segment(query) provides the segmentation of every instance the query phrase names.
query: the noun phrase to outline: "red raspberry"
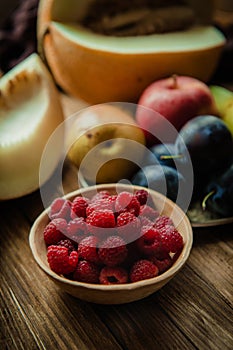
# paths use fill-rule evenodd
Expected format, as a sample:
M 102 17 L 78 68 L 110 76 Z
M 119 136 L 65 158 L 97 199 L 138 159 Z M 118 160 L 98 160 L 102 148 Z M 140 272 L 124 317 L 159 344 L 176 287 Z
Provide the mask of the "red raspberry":
M 115 218 L 114 214 L 112 210 L 95 210 L 87 217 L 86 222 L 89 225 L 101 228 L 114 228 L 115 226 Z
M 112 195 L 108 197 L 108 201 L 113 203 L 114 205 L 117 197 L 117 196 L 118 195 Z
M 149 192 L 143 189 L 139 189 L 141 190 L 137 190 L 135 193 L 135 195 L 138 200 L 140 204 L 141 205 L 145 205 L 148 199 L 149 194 L 147 193 Z
M 132 194 L 126 191 L 120 192 L 117 196 L 115 203 L 115 211 L 120 214 L 121 212 L 128 211 L 132 213 L 136 216 L 138 216 L 140 212 L 140 204 L 137 198 Z
M 86 210 L 86 215 L 89 216 L 93 211 L 102 210 L 114 210 L 114 206 L 110 196 L 106 197 L 108 198 L 101 198 L 95 201 L 92 201 L 88 206 Z
M 71 202 L 70 201 L 63 198 L 58 198 L 54 200 L 51 205 L 50 208 L 49 216 L 51 220 L 58 218 L 62 218 L 67 220 L 68 222 L 70 218 L 71 204 Z
M 183 247 L 175 253 L 172 258 L 172 263 L 174 264 L 179 257 L 183 248 Z
M 43 233 L 44 235 L 44 239 L 46 244 L 49 245 L 56 244 L 61 240 L 66 238 L 65 236 L 67 224 L 66 220 L 61 218 L 59 218 L 52 220 L 45 228 Z
M 122 212 L 122 213 L 118 215 L 117 220 L 117 226 L 119 227 L 124 226 L 138 218 L 132 213 L 128 212 Z
M 128 244 L 127 245 L 127 249 L 128 251 L 126 259 L 125 259 L 121 265 L 126 268 L 129 269 L 135 261 L 139 260 L 139 259 L 143 258 L 143 256 L 142 252 L 139 251 L 137 244 L 137 240 Z
M 109 285 L 114 284 L 118 284 L 127 283 L 128 281 L 128 274 L 126 270 L 124 268 L 120 267 L 111 267 L 107 266 L 103 268 L 102 268 L 99 279 L 101 284 Z
M 86 209 L 88 205 L 88 201 L 90 201 L 86 198 L 81 196 L 76 196 L 78 197 L 75 197 L 72 203 L 71 208 L 71 218 L 73 219 L 77 217 L 86 217 Z
M 182 250 L 184 242 L 183 243 L 183 238 L 182 236 L 174 226 L 169 225 L 165 225 L 160 231 L 161 232 L 161 236 L 162 246 L 163 250 L 167 250 L 169 252 L 175 253 Z
M 99 278 L 100 270 L 98 266 L 91 262 L 85 260 L 81 260 L 78 264 L 76 269 L 73 275 L 73 279 L 77 281 L 79 281 L 87 283 L 95 283 L 93 284 L 99 283 Z
M 48 247 L 47 256 L 48 262 L 51 269 L 52 270 L 58 274 L 66 275 L 69 274 L 74 271 L 78 263 L 78 255 L 77 251 L 72 251 L 69 256 L 69 252 L 68 249 L 69 248 L 61 246 L 51 245 Z
M 140 216 L 144 216 L 153 221 L 159 216 L 159 212 L 150 206 L 149 206 L 145 204 L 140 207 Z
M 140 215 L 141 226 L 143 227 L 144 226 L 149 226 L 153 227 L 154 224 L 155 223 L 148 218 L 149 217 L 143 216 Z
M 159 231 L 153 227 L 149 226 L 144 226 L 142 229 L 141 233 L 141 237 L 137 240 L 137 245 L 140 251 L 148 256 L 150 255 L 154 255 L 159 253 L 161 249 L 161 235 Z
M 110 235 L 114 235 L 116 231 L 115 226 L 115 217 L 113 211 L 109 210 L 97 210 L 99 211 L 94 211 L 88 216 L 86 220 L 88 233 L 92 234 L 102 239 Z
M 103 190 L 98 192 L 91 198 L 91 202 L 94 202 L 99 200 L 100 199 L 104 199 L 109 197 L 110 196 L 110 192 L 106 190 Z
M 78 243 L 79 242 L 84 238 L 87 232 L 87 226 L 84 218 L 82 217 L 77 217 L 69 222 L 67 226 L 67 230 L 66 234 L 69 238 Z
M 64 239 L 60 241 L 57 244 L 57 246 L 62 246 L 67 248 L 69 253 L 69 255 L 72 251 L 77 250 L 77 247 L 74 242 L 73 242 L 69 239 Z
M 150 262 L 151 261 L 157 266 L 159 270 L 159 274 L 163 273 L 171 267 L 173 263 L 173 261 L 170 255 L 168 253 L 163 259 L 159 259 L 154 256 L 150 258 Z
M 85 260 L 98 264 L 100 264 L 100 259 L 98 255 L 98 238 L 94 236 L 89 236 L 85 238 L 79 243 L 78 250 L 79 256 Z
M 135 197 L 137 196 L 133 196 L 128 206 L 127 205 L 127 210 L 131 212 L 136 216 L 138 216 L 140 213 L 140 204 L 137 198 Z
M 98 252 L 100 259 L 105 265 L 110 266 L 115 266 L 122 263 L 125 259 L 126 259 L 128 250 L 127 249 L 125 241 L 120 237 L 116 236 L 110 236 L 102 242 Z
M 168 216 L 162 215 L 160 216 L 156 219 L 155 224 L 154 224 L 156 228 L 160 229 L 164 228 L 165 225 L 169 225 L 173 226 L 173 221 Z
M 117 227 L 118 227 L 117 231 L 120 236 L 124 238 L 127 243 L 131 242 L 137 239 L 140 235 L 141 224 L 140 219 L 130 212 L 122 212 L 117 218 Z
M 133 264 L 133 265 L 130 272 L 130 278 L 131 282 L 136 282 L 138 281 L 147 279 L 152 278 L 157 276 L 159 271 L 157 266 L 152 263 L 151 261 L 144 259 L 140 260 L 139 260 Z

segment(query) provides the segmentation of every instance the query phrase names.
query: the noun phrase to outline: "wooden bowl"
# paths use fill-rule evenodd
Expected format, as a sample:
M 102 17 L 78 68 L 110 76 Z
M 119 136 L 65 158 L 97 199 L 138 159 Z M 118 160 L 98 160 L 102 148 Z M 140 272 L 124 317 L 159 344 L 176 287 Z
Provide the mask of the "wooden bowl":
M 171 217 L 173 221 L 183 238 L 184 242 L 184 247 L 179 257 L 171 267 L 167 271 L 156 277 L 149 279 L 132 283 L 113 285 L 109 285 L 91 284 L 70 280 L 59 275 L 52 271 L 49 266 L 47 260 L 47 248 L 44 241 L 43 231 L 49 220 L 48 214 L 49 207 L 37 218 L 32 227 L 29 237 L 29 242 L 32 253 L 37 263 L 46 273 L 61 289 L 75 297 L 87 301 L 102 304 L 119 304 L 126 303 L 138 300 L 150 295 L 161 288 L 174 277 L 187 261 L 192 247 L 193 235 L 192 228 L 189 219 L 181 209 L 174 203 L 163 195 L 155 191 L 147 189 L 151 196 L 157 209 L 160 213 Z M 124 191 L 132 192 L 134 190 L 140 189 L 143 187 L 120 184 L 103 184 L 80 189 L 70 193 L 64 197 L 71 200 L 78 195 L 82 195 L 86 197 L 92 197 L 98 191 L 107 190 L 113 193 Z

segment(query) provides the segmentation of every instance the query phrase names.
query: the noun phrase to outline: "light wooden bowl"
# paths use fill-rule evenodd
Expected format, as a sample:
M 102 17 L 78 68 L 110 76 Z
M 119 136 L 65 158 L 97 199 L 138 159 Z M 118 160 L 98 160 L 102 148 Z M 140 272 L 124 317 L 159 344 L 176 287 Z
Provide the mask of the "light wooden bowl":
M 107 285 L 91 284 L 70 280 L 55 273 L 51 270 L 48 264 L 46 255 L 47 251 L 43 236 L 43 231 L 49 220 L 48 213 L 49 207 L 37 218 L 32 227 L 29 237 L 29 242 L 32 253 L 37 263 L 46 273 L 61 289 L 75 297 L 87 301 L 102 304 L 122 304 L 138 300 L 150 295 L 160 289 L 174 277 L 187 261 L 191 250 L 193 239 L 192 227 L 188 218 L 185 214 L 177 205 L 160 193 L 147 189 L 151 196 L 157 209 L 163 214 L 171 217 L 175 225 L 183 237 L 184 245 L 182 252 L 172 267 L 162 274 L 156 277 L 149 279 L 132 283 L 113 285 Z M 78 195 L 82 195 L 86 197 L 92 197 L 96 191 L 107 190 L 113 193 L 124 191 L 132 192 L 132 190 L 140 189 L 143 187 L 120 184 L 104 184 L 80 189 L 70 193 L 64 197 L 71 200 Z

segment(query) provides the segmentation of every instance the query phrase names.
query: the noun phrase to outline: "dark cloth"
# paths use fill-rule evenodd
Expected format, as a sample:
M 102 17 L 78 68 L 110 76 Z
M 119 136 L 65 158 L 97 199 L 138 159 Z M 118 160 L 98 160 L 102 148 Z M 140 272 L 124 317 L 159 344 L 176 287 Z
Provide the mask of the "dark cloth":
M 8 17 L 2 20 L 0 30 L 0 70 L 4 73 L 8 71 L 28 56 L 33 52 L 37 50 L 36 30 L 37 12 L 38 4 L 39 0 L 19 0 L 17 5 L 15 9 L 10 13 Z

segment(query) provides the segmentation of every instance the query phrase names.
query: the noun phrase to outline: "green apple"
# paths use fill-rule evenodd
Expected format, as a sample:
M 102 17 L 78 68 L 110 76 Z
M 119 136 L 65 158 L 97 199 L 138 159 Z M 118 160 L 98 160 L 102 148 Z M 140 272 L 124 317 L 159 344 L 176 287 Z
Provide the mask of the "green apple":
M 214 86 L 210 86 L 210 89 L 215 101 L 216 106 L 220 117 L 224 120 L 233 135 L 233 91 L 227 89 L 221 86 L 213 85 Z
M 224 114 L 225 112 L 225 110 L 229 100 L 233 98 L 233 92 L 221 86 L 213 85 L 212 84 L 209 88 L 214 98 L 217 109 L 220 115 Z
M 144 133 L 136 123 L 131 115 L 123 109 L 113 105 L 102 104 L 89 107 L 83 111 L 75 118 L 72 117 L 73 122 L 69 122 L 70 126 L 69 125 L 67 135 L 68 153 L 68 157 L 78 168 L 82 175 L 88 182 L 95 183 L 103 183 L 116 182 L 122 179 L 131 177 L 136 168 L 136 164 L 140 164 L 143 157 L 145 141 Z

